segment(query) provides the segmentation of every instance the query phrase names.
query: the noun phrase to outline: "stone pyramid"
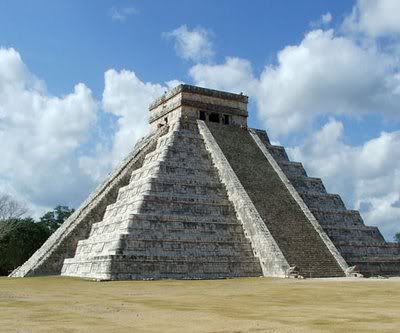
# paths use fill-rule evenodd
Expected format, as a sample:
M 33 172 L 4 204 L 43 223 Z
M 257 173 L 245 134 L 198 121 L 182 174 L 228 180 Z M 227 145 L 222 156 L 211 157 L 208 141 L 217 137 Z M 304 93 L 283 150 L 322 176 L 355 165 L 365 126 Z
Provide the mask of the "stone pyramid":
M 29 260 L 10 275 L 16 277 L 58 274 L 103 280 L 176 278 L 181 279 L 199 279 L 247 276 L 274 276 L 285 277 L 296 274 L 306 277 L 333 277 L 351 275 L 356 270 L 365 276 L 382 275 L 389 276 L 400 275 L 400 245 L 386 242 L 376 227 L 365 226 L 358 212 L 346 209 L 339 195 L 327 193 L 321 179 L 308 177 L 301 163 L 290 162 L 283 147 L 271 145 L 266 132 L 247 128 L 247 96 L 196 87 L 188 85 L 180 85 L 155 101 L 150 107 L 151 134 L 137 143 L 133 151 L 109 177 L 43 245 Z

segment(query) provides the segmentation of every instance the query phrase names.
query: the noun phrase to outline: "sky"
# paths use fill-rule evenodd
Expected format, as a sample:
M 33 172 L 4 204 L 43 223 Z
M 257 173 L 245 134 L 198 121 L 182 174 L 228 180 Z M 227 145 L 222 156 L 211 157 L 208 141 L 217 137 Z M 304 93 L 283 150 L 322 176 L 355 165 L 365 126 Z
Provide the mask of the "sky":
M 303 163 L 309 175 L 322 178 L 329 192 L 340 194 L 349 209 L 360 210 L 366 225 L 377 225 L 390 242 L 400 226 L 400 0 L 301 0 L 254 0 L 250 2 L 230 0 L 179 1 L 145 0 L 96 1 L 60 0 L 14 1 L 0 0 L 0 174 L 0 192 L 9 194 L 29 207 L 31 215 L 38 216 L 57 205 L 66 205 L 76 208 L 87 196 L 130 151 L 137 140 L 148 132 L 148 106 L 152 100 L 180 83 L 187 83 L 249 95 L 249 126 L 266 130 L 271 140 L 286 147 L 291 159 Z

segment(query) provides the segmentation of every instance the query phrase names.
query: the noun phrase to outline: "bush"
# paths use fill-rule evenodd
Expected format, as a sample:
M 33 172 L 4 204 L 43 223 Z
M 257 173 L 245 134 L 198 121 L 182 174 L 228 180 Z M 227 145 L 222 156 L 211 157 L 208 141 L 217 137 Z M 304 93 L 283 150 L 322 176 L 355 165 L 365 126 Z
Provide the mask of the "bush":
M 30 218 L 24 219 L 15 219 L 3 221 L 0 222 L 0 275 L 8 275 L 13 270 L 24 263 L 46 240 L 50 236 L 51 232 L 44 226 L 34 222 L 34 220 Z

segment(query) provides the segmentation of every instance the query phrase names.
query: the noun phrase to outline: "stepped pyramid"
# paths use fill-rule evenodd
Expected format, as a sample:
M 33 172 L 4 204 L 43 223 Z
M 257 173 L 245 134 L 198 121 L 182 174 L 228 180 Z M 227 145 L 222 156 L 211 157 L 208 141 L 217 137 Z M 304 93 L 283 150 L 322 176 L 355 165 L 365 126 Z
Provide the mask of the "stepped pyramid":
M 283 147 L 271 145 L 266 132 L 247 128 L 247 96 L 186 85 L 180 85 L 155 101 L 150 107 L 151 133 L 136 144 L 134 150 L 109 177 L 105 182 L 98 187 L 80 207 L 43 245 L 29 260 L 10 275 L 16 277 L 57 274 L 103 280 L 176 278 L 181 279 L 198 279 L 255 276 L 273 276 L 286 277 L 294 273 L 307 277 L 336 277 L 352 275 L 354 265 L 365 276 L 383 275 L 387 276 L 400 275 L 400 245 L 386 242 L 376 227 L 365 226 L 358 211 L 347 210 L 339 195 L 327 193 L 321 179 L 308 177 L 302 165 L 289 160 Z

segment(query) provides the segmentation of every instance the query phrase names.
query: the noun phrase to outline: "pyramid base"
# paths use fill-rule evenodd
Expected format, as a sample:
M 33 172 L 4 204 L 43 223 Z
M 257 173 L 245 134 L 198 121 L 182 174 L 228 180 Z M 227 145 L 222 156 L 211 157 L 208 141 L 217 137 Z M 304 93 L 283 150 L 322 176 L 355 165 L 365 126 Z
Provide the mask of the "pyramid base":
M 105 256 L 90 259 L 90 261 L 77 261 L 73 259 L 66 259 L 63 268 L 61 275 L 66 276 L 100 280 L 147 280 L 170 279 L 214 279 L 244 277 L 256 277 L 262 275 L 259 265 L 258 259 L 243 261 L 234 261 L 228 257 L 222 261 L 221 258 L 202 258 L 202 260 L 188 258 L 187 260 L 173 259 L 161 261 L 159 259 L 138 261 L 136 256 L 131 258 L 124 256 Z

